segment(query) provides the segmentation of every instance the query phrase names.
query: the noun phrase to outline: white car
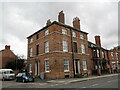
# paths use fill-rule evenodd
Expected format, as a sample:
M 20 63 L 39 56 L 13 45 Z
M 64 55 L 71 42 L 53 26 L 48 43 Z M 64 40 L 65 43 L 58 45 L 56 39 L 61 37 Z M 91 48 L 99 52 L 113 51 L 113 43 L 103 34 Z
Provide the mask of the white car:
M 8 79 L 6 80 L 9 80 L 15 79 L 15 74 L 12 69 L 0 69 L 0 79 L 4 81 L 4 80 Z

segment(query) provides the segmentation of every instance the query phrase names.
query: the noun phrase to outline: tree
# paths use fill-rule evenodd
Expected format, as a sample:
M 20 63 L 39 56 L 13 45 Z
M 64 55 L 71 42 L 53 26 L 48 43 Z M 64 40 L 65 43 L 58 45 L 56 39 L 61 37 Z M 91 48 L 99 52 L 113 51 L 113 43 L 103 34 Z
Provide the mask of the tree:
M 22 70 L 24 67 L 24 63 L 25 59 L 20 59 L 19 57 L 19 59 L 9 62 L 6 64 L 5 68 L 8 68 L 14 70 Z

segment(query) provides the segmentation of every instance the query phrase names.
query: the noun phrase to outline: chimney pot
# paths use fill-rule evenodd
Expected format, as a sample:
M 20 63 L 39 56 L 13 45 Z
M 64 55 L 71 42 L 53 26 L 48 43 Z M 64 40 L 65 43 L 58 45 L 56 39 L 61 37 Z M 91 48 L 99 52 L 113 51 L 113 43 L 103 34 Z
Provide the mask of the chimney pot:
M 6 45 L 5 48 L 5 49 L 9 49 L 10 51 L 10 45 Z
M 65 24 L 65 20 L 63 10 L 60 12 L 59 11 L 58 20 L 58 21 L 64 24 Z
M 47 21 L 46 25 L 50 25 L 51 23 L 50 19 L 48 20 Z

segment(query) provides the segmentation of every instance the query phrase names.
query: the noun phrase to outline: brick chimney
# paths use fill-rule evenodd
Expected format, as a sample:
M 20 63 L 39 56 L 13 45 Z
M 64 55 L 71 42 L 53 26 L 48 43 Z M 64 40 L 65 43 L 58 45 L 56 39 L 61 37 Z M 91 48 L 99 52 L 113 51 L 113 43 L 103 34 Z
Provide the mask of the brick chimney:
M 58 21 L 64 24 L 65 24 L 65 20 L 63 10 L 60 12 L 59 11 L 58 20 Z
M 50 25 L 51 23 L 50 19 L 48 20 L 47 21 L 46 25 Z
M 6 44 L 5 49 L 9 49 L 10 51 L 10 47 L 11 46 L 7 45 Z
M 76 16 L 73 20 L 73 27 L 79 29 L 80 31 L 80 19 L 77 17 Z
M 101 47 L 101 43 L 100 36 L 95 36 L 95 42 L 97 46 Z

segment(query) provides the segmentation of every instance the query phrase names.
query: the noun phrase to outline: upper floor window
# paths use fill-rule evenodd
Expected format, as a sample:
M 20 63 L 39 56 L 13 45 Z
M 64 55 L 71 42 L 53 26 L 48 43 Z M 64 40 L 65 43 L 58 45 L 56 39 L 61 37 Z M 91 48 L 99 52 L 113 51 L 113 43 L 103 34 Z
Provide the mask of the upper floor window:
M 85 53 L 85 45 L 83 44 L 81 44 L 81 50 L 84 55 Z
M 84 35 L 82 34 L 80 34 L 80 39 L 84 39 Z
M 45 72 L 50 72 L 50 65 L 49 62 L 50 64 L 49 60 L 45 60 Z
M 83 62 L 83 70 L 87 70 L 87 61 L 85 60 L 81 61 Z
M 116 58 L 118 61 L 118 53 L 116 53 Z
M 33 55 L 33 50 L 34 49 L 30 48 L 30 57 L 34 56 Z
M 102 51 L 102 58 L 104 58 L 104 51 Z
M 97 57 L 95 48 L 93 51 L 94 58 L 95 57 Z
M 49 41 L 46 41 L 45 44 L 45 53 L 49 52 Z
M 112 59 L 114 59 L 114 56 L 112 51 L 111 54 Z
M 45 36 L 49 34 L 48 28 L 46 31 L 45 29 Z
M 76 32 L 73 31 L 72 34 L 73 37 L 77 37 Z
M 31 38 L 30 41 L 31 44 L 33 42 L 33 38 Z
M 65 59 L 64 60 L 64 72 L 70 71 L 69 70 L 69 60 Z
M 36 45 L 36 55 L 40 54 L 39 53 L 39 45 Z
M 97 57 L 100 57 L 99 53 L 100 54 L 98 49 L 97 51 Z
M 36 39 L 39 39 L 39 34 L 37 34 L 36 37 Z
M 62 34 L 63 34 L 67 35 L 67 30 L 64 28 L 62 28 Z
M 64 52 L 68 52 L 68 41 L 64 40 L 63 41 L 63 50 Z
M 77 53 L 77 43 L 75 42 L 73 42 L 73 52 Z

